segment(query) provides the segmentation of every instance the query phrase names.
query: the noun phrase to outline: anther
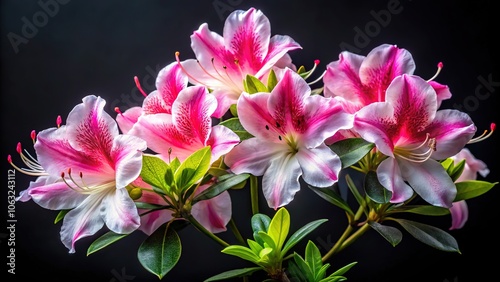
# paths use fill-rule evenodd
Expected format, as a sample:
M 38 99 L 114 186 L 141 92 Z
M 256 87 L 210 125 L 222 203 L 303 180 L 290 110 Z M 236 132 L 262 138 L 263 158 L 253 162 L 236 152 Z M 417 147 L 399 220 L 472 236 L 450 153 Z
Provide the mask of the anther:
M 443 67 L 444 66 L 442 62 L 440 62 L 437 64 L 437 68 L 438 68 L 435 74 L 433 74 L 435 75 L 426 81 L 429 82 L 435 79 L 441 71 Z
M 139 80 L 137 76 L 134 76 L 134 81 L 136 85 L 136 86 L 145 98 L 146 96 L 147 98 L 147 96 L 146 92 L 145 92 L 140 84 Z
M 60 115 L 58 115 L 56 119 L 56 124 L 58 128 L 60 127 L 62 123 L 62 119 Z

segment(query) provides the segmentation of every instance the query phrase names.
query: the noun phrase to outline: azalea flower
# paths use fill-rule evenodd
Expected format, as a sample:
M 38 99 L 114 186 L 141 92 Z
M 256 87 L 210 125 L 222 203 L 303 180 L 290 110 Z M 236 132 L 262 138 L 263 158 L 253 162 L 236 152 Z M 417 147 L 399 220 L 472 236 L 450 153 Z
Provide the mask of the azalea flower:
M 142 107 L 131 107 L 122 113 L 119 109 L 115 109 L 119 114 L 116 119 L 120 129 L 123 133 L 127 133 L 137 121 L 141 115 L 156 114 L 164 113 L 168 114 L 172 114 L 172 105 L 181 90 L 187 87 L 188 82 L 187 77 L 182 71 L 179 64 L 174 61 L 159 71 L 155 83 L 156 89 L 146 95 L 136 78 L 136 85 L 142 93 L 145 98 L 142 104 Z
M 378 151 L 388 157 L 379 164 L 377 171 L 378 181 L 392 193 L 391 203 L 399 203 L 407 200 L 412 196 L 414 191 L 429 203 L 436 206 L 451 207 L 456 194 L 456 186 L 438 161 L 445 159 L 458 153 L 474 135 L 476 128 L 468 115 L 456 110 L 437 110 L 438 106 L 436 91 L 424 80 L 417 76 L 404 74 L 395 78 L 386 90 L 385 102 L 376 102 L 366 106 L 355 114 L 354 128 L 366 141 L 375 143 Z
M 215 98 L 209 94 L 206 88 L 202 86 L 191 86 L 181 90 L 171 106 L 171 114 L 162 112 L 150 114 L 144 110 L 143 105 L 143 112 L 128 133 L 143 138 L 147 143 L 148 148 L 158 154 L 158 156 L 168 162 L 176 156 L 181 162 L 194 152 L 206 146 L 210 146 L 212 155 L 211 161 L 212 163 L 233 148 L 240 140 L 238 135 L 225 126 L 221 125 L 212 126 L 211 116 L 217 107 L 217 102 Z
M 468 180 L 476 180 L 478 172 L 482 177 L 486 177 L 489 173 L 489 170 L 486 164 L 482 161 L 478 159 L 472 154 L 468 148 L 463 148 L 459 153 L 451 157 L 455 163 L 458 163 L 465 159 L 465 165 L 462 173 L 455 182 L 460 182 Z M 452 220 L 452 224 L 449 230 L 459 229 L 463 227 L 468 219 L 468 207 L 465 199 L 454 203 L 450 210 Z
M 339 54 L 339 60 L 329 63 L 325 74 L 323 78 L 324 86 L 324 95 L 327 97 L 339 96 L 346 111 L 354 113 L 365 106 L 375 102 L 384 102 L 386 98 L 386 90 L 394 78 L 403 74 L 413 75 L 416 67 L 411 53 L 405 49 L 397 47 L 396 45 L 382 44 L 370 51 L 366 57 L 352 53 L 348 51 L 344 51 Z M 439 107 L 442 100 L 451 98 L 451 93 L 448 87 L 433 81 L 442 68 L 442 62 L 438 66 L 438 73 L 432 78 L 426 81 L 433 87 L 437 94 L 437 102 Z
M 252 75 L 262 80 L 269 72 L 273 66 L 282 67 L 294 67 L 287 52 L 302 47 L 289 36 L 281 35 L 275 35 L 271 37 L 270 21 L 261 11 L 251 7 L 248 11 L 237 10 L 232 12 L 226 19 L 223 31 L 223 36 L 209 30 L 208 25 L 204 22 L 191 36 L 191 46 L 196 58 L 180 62 L 179 53 L 175 55 L 189 77 L 189 82 L 196 85 L 202 85 L 212 90 L 212 94 L 217 98 L 218 104 L 217 110 L 212 115 L 217 118 L 222 117 L 227 111 L 231 105 L 235 104 L 244 90 L 243 81 L 247 75 Z
M 130 233 L 138 228 L 140 222 L 137 210 L 126 189 L 139 176 L 142 165 L 142 151 L 146 149 L 146 142 L 138 137 L 119 134 L 116 122 L 103 109 L 105 102 L 102 98 L 90 95 L 83 98 L 83 103 L 75 106 L 68 116 L 67 124 L 56 128 L 50 128 L 40 132 L 34 145 L 40 169 L 40 177 L 27 190 L 21 193 L 20 200 L 30 198 L 42 207 L 53 210 L 70 210 L 64 217 L 60 233 L 63 244 L 68 248 L 70 253 L 75 253 L 75 242 L 84 237 L 93 235 L 105 225 L 112 231 L 116 233 Z
M 328 187 L 338 181 L 338 174 L 341 168 L 340 158 L 324 144 L 325 138 L 332 135 L 338 130 L 352 127 L 353 119 L 352 115 L 345 113 L 336 99 L 311 94 L 311 90 L 308 84 L 293 70 L 287 69 L 280 80 L 271 93 L 257 93 L 253 94 L 243 93 L 237 104 L 240 121 L 244 128 L 255 137 L 244 140 L 225 156 L 225 161 L 233 173 L 250 173 L 257 176 L 263 175 L 262 184 L 263 192 L 269 206 L 275 209 L 292 201 L 296 192 L 300 190 L 299 177 L 302 176 L 306 183 L 318 187 Z

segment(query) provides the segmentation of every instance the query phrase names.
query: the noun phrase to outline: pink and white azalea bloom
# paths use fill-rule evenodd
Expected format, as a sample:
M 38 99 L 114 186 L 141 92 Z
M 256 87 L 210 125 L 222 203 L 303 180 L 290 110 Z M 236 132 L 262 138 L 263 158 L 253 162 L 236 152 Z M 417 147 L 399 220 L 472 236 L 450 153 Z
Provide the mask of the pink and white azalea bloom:
M 40 132 L 34 145 L 39 163 L 49 176 L 42 176 L 41 182 L 31 187 L 28 192 L 31 199 L 42 207 L 53 210 L 70 210 L 64 218 L 60 234 L 61 240 L 71 253 L 75 252 L 75 242 L 81 238 L 94 234 L 104 226 L 116 233 L 130 233 L 139 227 L 140 221 L 136 207 L 125 187 L 131 183 L 139 176 L 142 165 L 142 151 L 146 149 L 146 142 L 138 137 L 119 134 L 117 125 L 113 118 L 103 111 L 105 102 L 102 98 L 90 95 L 83 98 L 83 103 L 75 106 L 68 116 L 67 124 L 57 128 L 50 128 Z M 58 178 L 58 181 L 46 181 L 50 179 Z
M 212 121 L 211 117 L 217 106 L 217 102 L 215 98 L 209 94 L 206 88 L 202 86 L 191 86 L 181 90 L 178 94 L 171 106 L 171 114 L 162 112 L 149 114 L 147 112 L 139 117 L 137 121 L 128 133 L 134 135 L 146 140 L 148 148 L 156 153 L 167 162 L 176 157 L 182 162 L 190 155 L 196 151 L 207 146 L 211 146 L 211 162 L 213 162 L 231 150 L 240 140 L 238 135 L 225 126 L 221 125 L 212 126 Z M 147 108 L 143 106 L 143 111 L 147 111 Z
M 263 192 L 269 206 L 276 209 L 287 204 L 293 200 L 295 194 L 300 190 L 299 177 L 303 178 L 308 184 L 318 187 L 328 187 L 338 181 L 338 174 L 341 168 L 341 162 L 338 156 L 324 144 L 325 138 L 332 135 L 338 130 L 352 127 L 353 119 L 352 115 L 345 113 L 336 99 L 332 98 L 326 98 L 320 95 L 311 95 L 311 90 L 308 84 L 294 71 L 287 69 L 281 79 L 271 93 L 257 93 L 253 94 L 243 93 L 237 104 L 237 108 L 241 124 L 254 137 L 244 140 L 225 156 L 225 162 L 235 174 L 243 173 L 250 173 L 257 176 L 263 176 L 262 183 Z
M 370 51 L 366 57 L 352 53 L 348 51 L 344 51 L 339 54 L 339 60 L 329 63 L 325 74 L 323 78 L 324 84 L 324 93 L 326 97 L 330 97 L 339 96 L 346 111 L 354 113 L 365 106 L 375 102 L 384 102 L 386 98 L 386 89 L 395 77 L 404 74 L 412 75 L 415 70 L 415 63 L 410 52 L 405 49 L 395 46 L 397 45 L 383 44 Z M 451 93 L 447 86 L 443 85 L 431 80 L 427 81 L 434 89 L 437 93 L 438 108 L 442 100 L 451 98 Z M 441 69 L 441 63 L 439 69 Z
M 287 52 L 302 47 L 289 36 L 281 35 L 275 35 L 271 37 L 271 29 L 269 20 L 261 11 L 251 7 L 248 11 L 237 10 L 232 12 L 226 19 L 223 31 L 223 36 L 209 30 L 208 25 L 204 22 L 191 36 L 191 46 L 196 58 L 186 60 L 180 63 L 189 77 L 189 82 L 195 85 L 203 85 L 212 90 L 212 94 L 217 98 L 218 106 L 213 116 L 218 118 L 224 115 L 231 105 L 235 104 L 244 89 L 243 82 L 247 74 L 261 79 L 265 77 L 273 66 L 284 67 L 291 67 L 291 60 Z
M 386 90 L 385 102 L 376 102 L 366 106 L 355 114 L 354 128 L 366 141 L 375 143 L 378 150 L 388 157 L 380 163 L 377 169 L 378 181 L 392 193 L 391 203 L 397 203 L 404 202 L 412 196 L 414 191 L 426 201 L 432 205 L 450 208 L 456 195 L 456 189 L 455 185 L 438 160 L 445 159 L 458 153 L 474 135 L 476 128 L 469 116 L 462 112 L 455 110 L 437 110 L 438 106 L 436 92 L 427 82 L 418 76 L 404 74 L 395 78 Z
M 188 81 L 187 76 L 183 73 L 181 68 L 177 62 L 173 62 L 162 69 L 159 72 L 155 82 L 156 89 L 147 95 L 143 93 L 146 96 L 141 107 L 133 107 L 118 115 L 117 114 L 116 120 L 122 133 L 127 133 L 137 121 L 141 115 L 156 114 L 162 113 L 171 114 L 172 110 L 172 105 L 181 90 L 187 87 Z
M 486 164 L 482 161 L 478 159 L 472 154 L 468 148 L 463 148 L 459 153 L 451 157 L 454 161 L 456 165 L 463 160 L 465 160 L 465 164 L 463 172 L 455 182 L 460 182 L 468 180 L 476 180 L 478 173 L 483 177 L 486 177 L 490 172 Z M 465 199 L 454 203 L 450 210 L 452 220 L 452 224 L 449 230 L 459 229 L 463 227 L 468 219 L 468 207 Z

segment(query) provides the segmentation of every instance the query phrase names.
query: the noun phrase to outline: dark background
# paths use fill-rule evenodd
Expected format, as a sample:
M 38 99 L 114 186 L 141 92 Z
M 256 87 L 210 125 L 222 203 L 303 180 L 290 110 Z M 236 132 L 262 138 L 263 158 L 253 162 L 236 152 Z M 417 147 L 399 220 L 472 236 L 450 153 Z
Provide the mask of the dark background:
M 57 114 L 63 117 L 88 94 L 100 95 L 107 100 L 106 110 L 114 117 L 113 107 L 118 106 L 124 110 L 143 101 L 135 87 L 132 76 L 138 75 L 146 92 L 153 90 L 153 81 L 159 69 L 174 60 L 174 51 L 180 51 L 183 59 L 192 57 L 189 36 L 205 21 L 211 30 L 221 34 L 225 17 L 234 9 L 247 9 L 252 6 L 262 10 L 270 20 L 272 34 L 288 34 L 304 47 L 290 53 L 296 65 L 311 67 L 314 59 L 321 59 L 320 70 L 336 58 L 344 45 L 363 56 L 381 43 L 390 43 L 409 50 L 417 63 L 416 74 L 428 79 L 434 74 L 439 61 L 444 62 L 444 69 L 436 80 L 450 87 L 454 97 L 443 103 L 442 108 L 462 107 L 474 119 L 479 132 L 498 120 L 498 97 L 500 78 L 498 59 L 499 13 L 492 1 L 471 1 L 464 4 L 457 1 L 413 1 L 407 0 L 365 1 L 271 1 L 222 0 L 210 1 L 142 1 L 11 1 L 1 0 L 2 155 L 6 158 L 9 153 L 20 164 L 15 149 L 19 141 L 32 152 L 30 132 L 54 126 Z M 353 261 L 359 262 L 347 275 L 349 281 L 430 281 L 441 282 L 492 281 L 497 275 L 499 250 L 497 233 L 499 188 L 495 186 L 488 194 L 469 200 L 470 218 L 463 229 L 449 232 L 457 239 L 462 254 L 441 252 L 421 243 L 406 233 L 398 246 L 393 247 L 372 230 L 339 255 L 330 260 L 333 270 Z M 57 212 L 43 209 L 31 201 L 15 205 L 16 229 L 12 235 L 4 228 L 0 231 L 3 262 L 9 254 L 7 247 L 8 236 L 15 236 L 15 275 L 10 275 L 2 262 L 2 281 L 28 280 L 43 281 L 158 281 L 157 277 L 143 269 L 135 254 L 145 235 L 137 232 L 109 247 L 87 257 L 86 249 L 95 237 L 88 237 L 76 242 L 76 254 L 69 254 L 59 239 L 60 224 L 52 224 Z M 179 264 L 162 280 L 167 281 L 200 281 L 226 270 L 250 266 L 243 261 L 220 253 L 220 246 L 189 226 L 180 232 L 183 249 Z M 304 187 L 288 207 L 292 217 L 292 232 L 311 220 L 327 217 L 331 219 L 309 236 L 323 252 L 341 233 L 345 226 L 345 217 L 339 209 L 326 203 Z M 491 138 L 469 147 L 475 156 L 487 163 L 491 171 L 486 180 L 498 182 L 498 133 Z M 247 200 L 248 190 L 240 190 L 232 194 L 235 219 L 245 237 L 249 237 L 250 208 Z M 6 160 L 2 162 L 3 188 L 1 205 L 3 220 L 7 222 L 7 172 L 10 167 Z M 439 218 L 418 218 L 446 230 L 451 224 L 450 216 Z M 15 177 L 17 192 L 25 189 L 33 178 L 17 173 Z M 9 40 L 14 34 L 25 39 L 15 47 Z M 50 2 L 58 5 L 45 12 L 41 4 Z M 220 236 L 229 241 L 235 241 L 229 231 Z M 262 206 L 261 212 L 272 214 L 269 208 Z M 481 86 L 483 80 L 490 81 L 490 86 Z M 34 25 L 35 29 L 28 29 L 27 22 Z

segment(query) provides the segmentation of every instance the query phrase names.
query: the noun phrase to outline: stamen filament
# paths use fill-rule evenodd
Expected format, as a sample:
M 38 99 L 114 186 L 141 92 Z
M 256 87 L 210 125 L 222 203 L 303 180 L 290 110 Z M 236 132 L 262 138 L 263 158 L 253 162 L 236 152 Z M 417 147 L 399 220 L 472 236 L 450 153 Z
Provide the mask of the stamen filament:
M 484 140 L 488 138 L 492 135 L 496 128 L 496 124 L 495 123 L 491 123 L 490 127 L 490 131 L 488 134 L 488 130 L 484 130 L 482 134 L 479 136 L 471 139 L 467 144 L 471 144 L 479 142 Z
M 140 84 L 139 80 L 137 76 L 134 76 L 134 81 L 136 85 L 136 86 L 145 98 L 146 96 L 147 98 L 147 96 L 146 92 L 145 92 Z
M 323 78 L 326 73 L 326 71 L 325 71 L 321 74 L 322 75 L 313 81 L 308 83 L 308 85 L 310 85 L 314 84 L 318 82 Z
M 437 66 L 438 68 L 435 74 L 431 78 L 426 81 L 429 82 L 435 79 L 441 71 L 443 67 L 444 66 L 442 62 L 439 62 Z

